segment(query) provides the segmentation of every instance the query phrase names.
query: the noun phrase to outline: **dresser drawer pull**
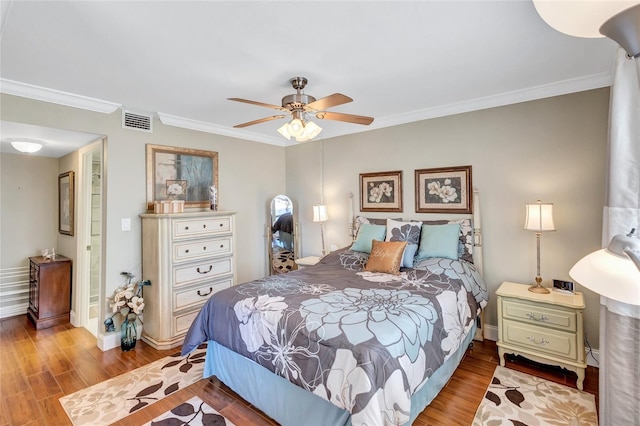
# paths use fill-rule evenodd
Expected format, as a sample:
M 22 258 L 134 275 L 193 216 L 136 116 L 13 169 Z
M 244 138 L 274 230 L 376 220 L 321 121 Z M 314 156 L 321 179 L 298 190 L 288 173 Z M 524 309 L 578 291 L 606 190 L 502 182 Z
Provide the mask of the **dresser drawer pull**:
M 213 292 L 213 288 L 211 286 L 209 289 L 209 292 L 205 294 L 202 294 L 200 290 L 197 290 L 197 294 L 202 297 L 208 296 L 209 295 Z
M 536 340 L 536 338 L 532 336 L 527 336 L 527 339 L 532 343 L 541 346 L 545 346 L 545 345 L 550 343 L 551 342 L 543 338 L 541 338 L 538 340 Z
M 196 267 L 198 268 L 196 269 L 198 273 L 202 274 L 206 274 L 210 272 L 211 272 L 212 268 L 212 265 L 210 265 L 208 270 L 204 271 L 202 271 L 201 272 L 200 267 Z
M 532 320 L 540 322 L 544 322 L 549 320 L 549 317 L 546 316 L 542 314 L 542 315 L 537 316 L 533 313 L 527 313 L 527 317 Z
M 189 253 L 189 249 L 187 249 L 186 248 L 185 253 Z
M 205 246 L 203 246 L 203 251 L 206 251 L 207 249 L 207 247 Z
M 185 226 L 184 230 L 185 228 L 185 230 L 189 230 L 189 226 Z
M 203 228 L 206 228 L 207 227 L 206 224 L 203 224 Z

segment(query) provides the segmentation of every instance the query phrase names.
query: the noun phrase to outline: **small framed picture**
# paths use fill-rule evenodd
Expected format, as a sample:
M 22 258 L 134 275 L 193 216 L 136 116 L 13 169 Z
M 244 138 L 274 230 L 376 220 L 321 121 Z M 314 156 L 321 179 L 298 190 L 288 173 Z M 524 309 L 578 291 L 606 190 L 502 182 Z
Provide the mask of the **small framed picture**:
M 59 212 L 59 233 L 72 236 L 74 235 L 74 172 L 72 171 L 61 173 L 58 177 Z
M 365 173 L 360 173 L 360 211 L 377 212 L 402 212 L 402 171 L 391 171 L 389 172 Z
M 171 199 L 182 200 L 186 200 L 187 190 L 187 186 L 188 182 L 185 180 L 174 180 L 166 179 L 166 192 L 167 196 Z
M 415 211 L 419 213 L 450 213 L 469 214 L 473 213 L 472 166 L 465 166 L 436 168 L 415 170 L 415 200 L 416 206 Z

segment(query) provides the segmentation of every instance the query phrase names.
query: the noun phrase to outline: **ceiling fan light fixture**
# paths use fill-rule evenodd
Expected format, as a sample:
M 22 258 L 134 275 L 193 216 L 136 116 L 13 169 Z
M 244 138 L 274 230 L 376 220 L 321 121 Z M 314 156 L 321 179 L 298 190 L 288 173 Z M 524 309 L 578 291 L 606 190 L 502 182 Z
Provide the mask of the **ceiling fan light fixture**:
M 303 123 L 301 119 L 295 118 L 288 124 L 288 132 L 291 136 L 295 137 L 299 137 L 300 136 L 304 133 L 305 129 L 304 123 Z
M 314 138 L 320 134 L 322 130 L 322 128 L 313 122 L 310 121 L 306 123 L 305 130 L 303 134 L 306 138 L 306 140 L 310 140 Z
M 32 139 L 20 138 L 18 139 L 11 139 L 10 142 L 13 148 L 20 152 L 25 153 L 34 153 L 40 150 L 45 145 L 42 141 Z
M 290 140 L 291 136 L 288 130 L 289 128 L 289 123 L 286 123 L 279 128 L 277 130 L 280 134 L 288 140 Z

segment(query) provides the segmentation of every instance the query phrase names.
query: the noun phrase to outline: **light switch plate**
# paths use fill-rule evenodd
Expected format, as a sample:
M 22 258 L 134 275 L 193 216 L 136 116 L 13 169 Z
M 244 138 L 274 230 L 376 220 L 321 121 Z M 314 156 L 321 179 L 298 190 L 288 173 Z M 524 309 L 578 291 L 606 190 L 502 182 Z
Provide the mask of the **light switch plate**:
M 130 218 L 122 218 L 121 223 L 121 230 L 124 231 L 130 231 L 131 229 L 131 222 Z

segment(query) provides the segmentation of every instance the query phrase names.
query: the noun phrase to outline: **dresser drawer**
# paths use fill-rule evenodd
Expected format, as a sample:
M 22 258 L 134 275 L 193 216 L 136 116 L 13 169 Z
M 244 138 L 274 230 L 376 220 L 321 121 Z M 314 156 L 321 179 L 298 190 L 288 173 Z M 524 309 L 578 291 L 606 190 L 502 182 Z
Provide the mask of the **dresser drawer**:
M 196 317 L 201 310 L 197 309 L 185 313 L 173 316 L 172 330 L 172 334 L 175 336 L 186 333 Z
M 226 233 L 232 232 L 232 217 L 212 217 L 210 218 L 184 219 L 178 219 L 173 222 L 173 239 L 181 239 L 195 237 L 201 237 Z
M 503 319 L 502 323 L 503 331 L 503 342 L 512 346 L 515 345 L 532 349 L 539 353 L 544 353 L 564 358 L 575 361 L 577 358 L 577 339 L 576 334 L 561 331 L 510 320 Z
M 191 260 L 206 257 L 224 255 L 232 253 L 232 236 L 231 236 L 208 239 L 204 239 L 195 241 L 188 241 L 176 243 L 173 244 L 173 260 L 176 262 Z
M 220 281 L 208 282 L 195 287 L 173 292 L 173 309 L 176 311 L 187 308 L 191 306 L 201 305 L 209 299 L 216 292 L 231 286 L 233 281 L 231 277 Z
M 233 260 L 230 256 L 226 258 L 217 258 L 183 266 L 176 267 L 173 269 L 174 279 L 174 288 L 183 286 L 195 283 L 199 281 L 215 279 L 216 278 L 226 274 L 231 274 L 233 271 Z
M 575 333 L 577 329 L 577 316 L 575 310 L 564 310 L 560 307 L 555 306 L 529 302 L 516 299 L 505 299 L 502 299 L 502 306 L 503 318 L 516 320 L 526 322 L 532 324 L 543 324 L 547 327 L 552 327 L 561 330 Z

